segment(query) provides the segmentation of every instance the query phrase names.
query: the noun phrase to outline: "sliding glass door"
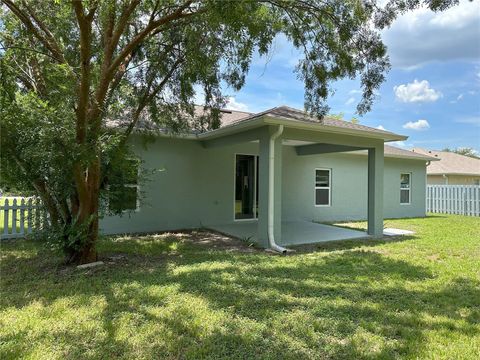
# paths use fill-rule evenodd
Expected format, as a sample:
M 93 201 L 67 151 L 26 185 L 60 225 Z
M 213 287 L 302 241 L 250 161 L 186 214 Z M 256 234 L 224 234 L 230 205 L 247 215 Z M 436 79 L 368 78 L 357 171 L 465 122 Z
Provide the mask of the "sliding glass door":
M 235 220 L 249 219 L 253 219 L 257 218 L 258 212 L 258 156 L 252 155 L 236 155 L 235 174 Z

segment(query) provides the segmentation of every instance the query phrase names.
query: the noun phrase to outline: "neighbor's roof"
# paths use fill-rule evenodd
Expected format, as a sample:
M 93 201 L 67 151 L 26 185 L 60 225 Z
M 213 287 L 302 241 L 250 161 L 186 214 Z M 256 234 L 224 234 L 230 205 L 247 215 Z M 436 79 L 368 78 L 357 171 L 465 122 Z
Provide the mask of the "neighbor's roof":
M 412 151 L 399 148 L 393 146 L 385 145 L 384 146 L 384 153 L 386 157 L 407 158 L 417 159 L 420 160 L 433 161 L 437 162 L 439 159 L 434 157 L 427 154 L 422 154 Z
M 416 153 L 412 151 L 384 144 L 384 158 L 395 158 L 406 159 L 426 161 L 435 161 L 440 160 L 431 156 Z M 359 150 L 355 151 L 351 151 L 347 153 L 362 155 L 366 155 L 368 154 L 367 150 Z
M 477 159 L 452 152 L 429 150 L 414 147 L 413 152 L 420 154 L 432 156 L 440 160 L 439 161 L 433 162 L 427 167 L 427 174 L 432 175 L 441 175 L 445 174 L 460 175 L 473 175 L 480 176 L 480 159 Z

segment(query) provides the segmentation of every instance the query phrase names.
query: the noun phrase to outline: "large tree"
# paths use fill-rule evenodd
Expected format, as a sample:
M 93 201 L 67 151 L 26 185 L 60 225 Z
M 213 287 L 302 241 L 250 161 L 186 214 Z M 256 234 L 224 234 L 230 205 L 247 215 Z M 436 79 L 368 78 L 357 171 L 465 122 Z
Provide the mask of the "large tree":
M 42 198 L 50 215 L 52 230 L 71 262 L 88 262 L 96 259 L 95 243 L 98 236 L 99 212 L 105 180 L 128 153 L 128 139 L 137 124 L 145 119 L 169 131 L 206 130 L 219 126 L 219 109 L 224 105 L 223 88 L 238 90 L 243 86 L 254 53 L 267 54 L 276 35 L 282 34 L 305 55 L 295 69 L 305 85 L 305 108 L 320 118 L 329 110 L 325 103 L 333 81 L 347 77 L 360 79 L 363 97 L 357 108 L 360 115 L 370 109 L 376 90 L 382 82 L 389 65 L 386 49 L 381 40 L 379 30 L 389 25 L 397 15 L 422 5 L 436 11 L 445 9 L 457 2 L 450 0 L 393 0 L 380 7 L 375 1 L 297 0 L 234 1 L 152 0 L 98 0 L 70 1 L 38 0 L 3 0 L 0 12 L 1 125 L 2 177 L 31 188 Z M 195 89 L 201 89 L 208 115 L 192 120 Z M 113 132 L 109 124 L 121 125 Z

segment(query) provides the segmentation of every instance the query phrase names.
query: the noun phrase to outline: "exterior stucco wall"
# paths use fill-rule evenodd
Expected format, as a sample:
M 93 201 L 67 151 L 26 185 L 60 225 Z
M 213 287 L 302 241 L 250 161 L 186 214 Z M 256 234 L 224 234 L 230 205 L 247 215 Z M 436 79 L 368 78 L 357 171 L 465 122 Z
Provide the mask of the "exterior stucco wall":
M 101 220 L 102 232 L 110 233 L 144 232 L 190 228 L 220 224 L 234 223 L 234 189 L 235 153 L 256 155 L 260 152 L 258 143 L 245 143 L 208 149 L 203 148 L 198 141 L 160 138 L 146 145 L 136 136 L 131 143 L 135 152 L 144 161 L 143 166 L 147 172 L 155 171 L 148 176 L 149 180 L 141 185 L 142 198 L 139 211 L 125 214 L 121 217 L 107 217 Z M 365 219 L 367 215 L 367 156 L 342 154 L 330 154 L 297 156 L 294 147 L 283 145 L 282 188 L 282 219 L 287 220 L 301 219 L 323 221 L 353 219 Z M 384 185 L 384 217 L 425 216 L 425 164 L 421 161 L 403 160 L 386 158 L 385 162 Z M 314 207 L 314 170 L 319 167 L 332 168 L 332 207 Z M 399 205 L 400 172 L 412 172 L 412 205 Z
M 133 150 L 138 157 L 143 160 L 142 169 L 147 172 L 154 172 L 147 175 L 148 179 L 140 188 L 142 194 L 139 211 L 126 213 L 122 216 L 108 217 L 101 221 L 101 229 L 106 233 L 148 232 L 152 231 L 198 227 L 200 221 L 199 217 L 200 193 L 195 184 L 198 177 L 198 172 L 201 168 L 196 155 L 202 148 L 199 143 L 187 140 L 159 139 L 145 145 L 137 135 L 131 142 Z
M 385 159 L 384 208 L 384 214 L 385 218 L 414 217 L 421 217 L 426 215 L 426 176 L 425 161 L 424 161 L 388 158 L 390 159 Z M 400 204 L 400 173 L 411 173 L 411 202 L 408 206 Z
M 480 181 L 480 176 L 446 175 L 446 177 L 439 175 L 427 175 L 427 183 L 431 185 L 477 185 Z
M 135 154 L 143 160 L 142 168 L 146 171 L 148 179 L 140 188 L 142 194 L 139 211 L 126 213 L 122 216 L 105 217 L 101 222 L 101 228 L 104 233 L 121 233 L 144 232 L 190 228 L 233 222 L 234 210 L 234 177 L 235 153 L 258 154 L 258 143 L 247 143 L 211 149 L 204 149 L 198 141 L 161 138 L 147 144 L 137 135 L 131 142 Z
M 367 156 L 344 154 L 327 154 L 304 156 L 297 156 L 293 147 L 284 147 L 283 186 L 283 217 L 287 219 L 324 221 L 366 219 L 367 215 L 367 186 L 368 182 L 367 173 Z M 384 217 L 388 218 L 425 216 L 425 163 L 421 161 L 385 158 L 384 173 Z M 316 207 L 314 203 L 314 172 L 316 168 L 324 168 L 331 169 L 332 182 L 331 187 L 331 206 L 325 207 Z M 400 173 L 412 173 L 411 182 L 412 182 L 411 205 L 400 205 Z

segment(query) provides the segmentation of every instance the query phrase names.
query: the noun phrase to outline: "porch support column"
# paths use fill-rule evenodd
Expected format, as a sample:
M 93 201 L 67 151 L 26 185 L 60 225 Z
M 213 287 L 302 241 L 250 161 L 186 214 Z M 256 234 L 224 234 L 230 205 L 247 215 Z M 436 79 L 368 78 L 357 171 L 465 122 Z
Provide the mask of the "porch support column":
M 268 207 L 269 192 L 271 191 L 274 198 L 274 204 L 273 208 L 274 214 L 273 218 L 274 232 L 273 231 L 276 244 L 281 243 L 281 221 L 282 217 L 281 213 L 282 183 L 282 141 L 281 136 L 274 141 L 273 151 L 274 161 L 274 170 L 272 175 L 269 171 L 269 159 L 271 154 L 270 143 L 270 138 L 279 128 L 275 126 L 270 126 L 267 131 L 263 132 L 259 140 L 259 190 L 258 236 L 259 246 L 265 248 L 269 248 L 268 233 L 268 217 L 269 205 Z M 273 175 L 274 185 L 271 190 L 269 186 L 269 177 Z
M 383 236 L 383 210 L 384 178 L 384 148 L 383 144 L 368 149 L 368 234 L 372 235 L 377 238 Z

